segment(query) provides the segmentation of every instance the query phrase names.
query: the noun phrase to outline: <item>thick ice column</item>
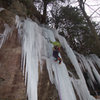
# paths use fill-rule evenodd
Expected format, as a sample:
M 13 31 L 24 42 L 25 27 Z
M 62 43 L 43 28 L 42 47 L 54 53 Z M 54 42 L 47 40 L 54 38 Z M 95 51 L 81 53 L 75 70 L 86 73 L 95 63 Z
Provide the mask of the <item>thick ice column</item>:
M 27 85 L 27 88 L 28 100 L 37 100 L 38 96 L 37 92 L 38 78 L 38 68 L 41 57 L 42 40 L 42 35 L 41 37 L 42 31 L 42 30 L 37 24 L 33 22 L 29 19 L 25 20 L 25 22 L 23 28 L 23 35 L 22 48 L 23 68 L 23 71 L 25 66 L 26 66 L 25 73 L 25 77 Z

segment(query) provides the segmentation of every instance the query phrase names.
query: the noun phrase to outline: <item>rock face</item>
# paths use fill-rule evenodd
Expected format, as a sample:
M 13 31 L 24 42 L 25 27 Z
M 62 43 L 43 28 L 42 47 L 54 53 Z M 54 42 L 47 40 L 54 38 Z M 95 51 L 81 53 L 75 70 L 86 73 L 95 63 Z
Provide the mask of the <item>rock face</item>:
M 21 47 L 18 42 L 18 35 L 17 35 L 18 33 L 16 28 L 14 28 L 15 26 L 15 14 L 5 9 L 6 10 L 1 11 L 0 14 L 0 35 L 2 35 L 5 29 L 4 24 L 7 24 L 14 29 L 12 35 L 9 36 L 6 42 L 5 42 L 0 50 L 0 100 L 27 100 L 26 93 L 26 88 L 24 82 L 24 76 L 22 74 L 20 65 L 21 57 Z M 1 41 L 1 36 L 0 38 L 0 43 Z
M 0 50 L 0 100 L 25 100 L 27 99 L 26 94 L 26 88 L 24 82 L 24 78 L 22 74 L 20 66 L 21 52 L 21 48 L 18 42 L 17 35 L 17 31 L 18 30 L 14 29 L 13 35 L 9 38 Z

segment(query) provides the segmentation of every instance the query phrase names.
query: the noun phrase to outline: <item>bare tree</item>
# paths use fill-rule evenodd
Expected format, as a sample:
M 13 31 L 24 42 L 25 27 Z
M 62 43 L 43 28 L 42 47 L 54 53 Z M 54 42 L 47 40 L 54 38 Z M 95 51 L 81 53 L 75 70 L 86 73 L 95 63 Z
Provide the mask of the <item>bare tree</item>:
M 51 3 L 53 4 L 55 1 L 59 1 L 64 2 L 66 0 L 34 0 L 37 2 L 41 2 L 42 6 L 43 10 L 42 8 L 43 12 L 43 15 L 41 16 L 42 18 L 42 23 L 46 23 L 47 15 L 47 5 Z

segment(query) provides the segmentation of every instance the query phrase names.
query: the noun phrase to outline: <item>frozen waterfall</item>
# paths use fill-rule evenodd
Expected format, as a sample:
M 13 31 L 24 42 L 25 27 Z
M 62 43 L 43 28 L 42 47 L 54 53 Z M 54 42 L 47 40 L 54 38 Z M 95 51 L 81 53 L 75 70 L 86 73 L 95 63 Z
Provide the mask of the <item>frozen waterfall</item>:
M 45 26 L 40 26 L 34 22 L 30 19 L 23 20 L 25 21 L 23 22 L 22 23 L 20 19 L 17 15 L 16 20 L 17 26 L 19 34 L 22 40 L 21 42 L 22 44 L 22 65 L 23 73 L 25 76 L 25 82 L 27 85 L 27 90 L 28 100 L 38 100 L 38 98 L 37 89 L 39 76 L 38 75 L 38 71 L 39 63 L 41 68 L 42 68 L 42 59 L 45 59 L 48 72 L 49 76 L 49 78 L 52 84 L 55 84 L 57 91 L 58 91 L 60 100 L 76 100 L 76 97 L 75 92 L 76 90 L 77 96 L 78 94 L 80 100 L 97 100 L 92 96 L 91 96 L 86 84 L 86 82 L 83 74 L 82 69 L 86 69 L 91 77 L 90 82 L 90 83 L 93 89 L 94 88 L 93 83 L 96 82 L 94 76 L 95 74 L 95 76 L 99 83 L 100 83 L 100 76 L 96 68 L 95 69 L 95 64 L 97 64 L 100 68 L 100 60 L 96 55 L 92 55 L 88 57 L 84 57 L 84 56 L 77 53 L 74 53 L 73 51 L 68 44 L 64 37 L 60 36 L 56 30 L 44 27 Z M 71 77 L 69 76 L 67 67 L 63 62 L 59 65 L 58 63 L 54 62 L 54 59 L 52 55 L 53 51 L 52 50 L 53 45 L 47 40 L 50 39 L 51 41 L 55 41 L 55 39 L 58 39 L 65 51 L 73 65 L 76 71 L 79 78 L 80 79 L 76 79 L 73 77 Z M 79 57 L 79 61 L 77 60 Z M 73 86 L 74 88 L 73 90 Z M 85 65 L 82 65 L 83 64 Z

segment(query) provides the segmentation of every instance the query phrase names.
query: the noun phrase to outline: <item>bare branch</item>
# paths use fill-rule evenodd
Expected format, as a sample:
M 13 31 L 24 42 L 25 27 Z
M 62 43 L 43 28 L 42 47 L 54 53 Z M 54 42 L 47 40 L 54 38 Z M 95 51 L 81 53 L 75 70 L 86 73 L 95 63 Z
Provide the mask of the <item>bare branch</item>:
M 100 4 L 96 4 L 94 5 L 89 5 L 92 6 L 100 6 Z
M 94 9 L 90 7 L 86 2 L 85 5 L 87 5 L 90 9 L 94 11 Z M 98 12 L 94 12 L 97 13 L 100 17 L 100 14 Z
M 100 9 L 100 7 L 96 9 L 90 16 L 91 17 L 96 11 Z M 100 14 L 99 13 L 99 15 L 100 15 Z
M 99 16 L 94 16 L 91 18 L 100 18 Z

